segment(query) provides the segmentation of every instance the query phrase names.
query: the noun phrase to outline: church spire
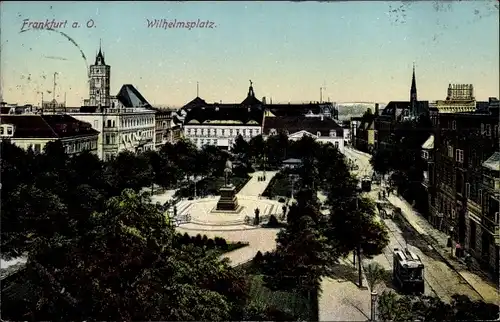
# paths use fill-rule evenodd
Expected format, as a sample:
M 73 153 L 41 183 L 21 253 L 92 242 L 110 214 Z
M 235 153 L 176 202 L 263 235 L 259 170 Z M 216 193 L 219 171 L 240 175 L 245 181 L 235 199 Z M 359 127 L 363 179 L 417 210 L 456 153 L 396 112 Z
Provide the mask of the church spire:
M 416 101 L 417 99 L 417 90 L 416 85 L 415 68 L 415 63 L 413 63 L 413 67 L 412 80 L 410 92 L 410 101 Z
M 105 65 L 104 56 L 102 52 L 102 40 L 100 39 L 99 51 L 96 57 L 95 65 Z

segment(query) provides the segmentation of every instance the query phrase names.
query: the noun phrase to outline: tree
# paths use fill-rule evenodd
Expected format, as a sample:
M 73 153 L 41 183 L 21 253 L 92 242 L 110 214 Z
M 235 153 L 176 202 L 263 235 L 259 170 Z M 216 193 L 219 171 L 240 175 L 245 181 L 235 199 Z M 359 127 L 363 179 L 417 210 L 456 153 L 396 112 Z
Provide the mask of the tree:
M 245 140 L 241 134 L 239 134 L 236 138 L 234 143 L 230 151 L 234 154 L 241 155 L 242 159 L 247 161 L 250 156 L 250 144 Z
M 413 321 L 417 320 L 424 321 L 453 321 L 494 320 L 499 319 L 499 306 L 494 304 L 485 303 L 484 301 L 472 301 L 467 296 L 456 294 L 452 296 L 452 300 L 450 304 L 445 303 L 436 297 L 430 296 L 415 297 L 407 296 L 399 296 L 392 292 L 383 292 L 379 298 L 378 303 L 380 320 L 403 321 Z
M 352 196 L 348 202 L 337 206 L 332 209 L 327 235 L 332 243 L 336 246 L 338 250 L 343 256 L 347 256 L 351 251 L 355 251 L 358 258 L 359 284 L 362 285 L 361 266 L 361 251 L 364 256 L 369 258 L 382 252 L 389 242 L 388 232 L 382 224 L 375 220 L 375 206 L 371 200 L 365 197 Z
M 252 138 L 249 143 L 250 153 L 250 155 L 254 163 L 259 162 L 261 162 L 261 160 L 265 153 L 265 143 L 261 134 Z
M 270 288 L 291 291 L 297 291 L 309 296 L 314 295 L 319 288 L 321 277 L 330 274 L 330 267 L 337 261 L 337 252 L 328 242 L 321 232 L 320 224 L 322 219 L 317 206 L 317 201 L 313 196 L 313 191 L 309 189 L 304 189 L 297 194 L 297 203 L 290 208 L 287 227 L 279 232 L 277 238 L 277 247 L 275 251 L 264 255 L 262 268 L 266 283 Z
M 385 274 L 385 270 L 384 269 L 380 264 L 376 262 L 372 262 L 365 267 L 365 272 L 369 287 L 372 292 L 375 291 L 375 287 L 381 282 L 382 282 Z
M 28 259 L 29 281 L 37 286 L 36 291 L 40 298 L 38 307 L 34 313 L 35 318 L 40 311 L 51 312 L 53 320 L 199 320 L 228 320 L 241 311 L 246 292 L 244 281 L 238 276 L 242 273 L 232 269 L 226 261 L 220 261 L 217 254 L 211 253 L 192 245 L 174 247 L 174 230 L 168 219 L 145 195 L 137 195 L 131 190 L 125 190 L 121 195 L 110 199 L 103 212 L 95 213 L 88 221 L 88 228 L 82 235 L 69 238 L 64 236 L 38 240 Z

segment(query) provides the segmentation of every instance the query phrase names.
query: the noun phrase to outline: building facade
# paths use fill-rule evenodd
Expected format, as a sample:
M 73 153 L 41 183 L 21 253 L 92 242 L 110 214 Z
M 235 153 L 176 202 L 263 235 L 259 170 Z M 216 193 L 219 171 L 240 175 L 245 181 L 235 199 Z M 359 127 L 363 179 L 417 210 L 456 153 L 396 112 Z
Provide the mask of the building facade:
M 289 140 L 299 140 L 304 136 L 309 136 L 322 143 L 332 143 L 339 151 L 343 153 L 345 144 L 344 135 L 344 129 L 336 123 L 333 119 L 325 117 L 289 116 L 273 117 L 266 117 L 264 121 L 263 132 L 263 137 L 265 138 L 283 133 L 287 136 Z
M 90 123 L 93 128 L 100 132 L 98 140 L 98 156 L 105 161 L 117 156 L 122 151 L 140 152 L 155 149 L 155 111 L 143 108 L 129 108 L 120 106 L 112 108 L 82 107 L 79 112 L 71 112 L 68 114 L 79 120 Z
M 65 148 L 66 153 L 72 155 L 87 151 L 97 154 L 98 140 L 99 135 L 98 131 L 94 130 L 89 123 L 82 122 L 68 115 L 2 115 L 0 118 L 1 123 L 0 128 L 0 136 L 2 140 L 7 140 L 23 149 L 27 149 L 31 148 L 36 153 L 42 152 L 47 142 L 60 141 Z
M 158 150 L 166 143 L 174 143 L 174 132 L 172 128 L 173 126 L 172 111 L 170 110 L 155 109 L 155 149 Z
M 440 113 L 451 113 L 468 112 L 472 112 L 476 111 L 476 101 L 474 95 L 474 89 L 472 84 L 449 84 L 447 95 L 445 100 L 438 100 L 430 103 L 430 107 L 436 109 Z
M 495 168 L 488 168 L 488 160 L 498 152 L 499 132 L 499 124 L 498 107 L 493 107 L 487 111 L 477 111 L 473 113 L 439 113 L 431 145 L 430 139 L 424 144 L 422 153 L 428 161 L 428 170 L 426 176 L 429 180 L 424 180 L 429 196 L 430 222 L 439 229 L 450 234 L 454 241 L 458 242 L 486 268 L 498 274 L 498 246 L 495 241 L 498 224 L 494 209 L 495 205 L 498 212 L 498 193 L 495 189 Z
M 90 91 L 88 100 L 85 100 L 84 105 L 87 106 L 111 106 L 110 95 L 110 86 L 111 66 L 105 64 L 104 55 L 100 47 L 99 51 L 96 56 L 95 63 L 89 67 L 89 71 Z

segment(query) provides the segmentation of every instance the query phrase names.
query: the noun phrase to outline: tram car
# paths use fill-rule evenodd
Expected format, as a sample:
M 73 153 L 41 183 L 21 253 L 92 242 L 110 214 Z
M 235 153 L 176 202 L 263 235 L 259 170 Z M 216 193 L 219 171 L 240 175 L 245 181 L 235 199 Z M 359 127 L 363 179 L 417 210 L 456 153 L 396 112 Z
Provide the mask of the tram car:
M 407 249 L 401 250 L 395 247 L 393 254 L 393 282 L 400 292 L 404 294 L 423 294 L 425 290 L 424 277 L 424 265 L 419 257 L 419 256 Z

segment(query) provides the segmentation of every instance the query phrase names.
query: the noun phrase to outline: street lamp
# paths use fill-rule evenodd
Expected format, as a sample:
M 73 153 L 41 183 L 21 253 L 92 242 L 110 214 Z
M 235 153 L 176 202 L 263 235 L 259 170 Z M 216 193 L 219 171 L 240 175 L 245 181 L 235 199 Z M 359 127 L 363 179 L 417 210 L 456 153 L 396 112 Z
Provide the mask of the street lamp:
M 266 180 L 266 167 L 267 157 L 265 154 L 263 157 L 263 178 L 265 182 Z
M 371 321 L 376 321 L 377 305 L 377 299 L 378 293 L 374 291 L 372 291 L 371 294 Z

